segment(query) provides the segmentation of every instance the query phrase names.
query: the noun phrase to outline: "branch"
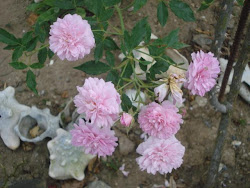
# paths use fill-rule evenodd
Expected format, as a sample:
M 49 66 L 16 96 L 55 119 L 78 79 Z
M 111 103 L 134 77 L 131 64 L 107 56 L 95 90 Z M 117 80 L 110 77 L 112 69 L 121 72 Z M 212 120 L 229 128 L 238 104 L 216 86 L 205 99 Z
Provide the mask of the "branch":
M 216 142 L 215 148 L 210 164 L 210 168 L 208 173 L 207 182 L 205 186 L 205 188 L 211 188 L 215 187 L 215 183 L 218 173 L 219 164 L 221 159 L 222 151 L 224 143 L 225 138 L 227 133 L 227 128 L 231 120 L 231 118 L 232 108 L 228 108 L 228 111 L 224 114 L 222 114 L 222 115 L 218 131 L 218 134 Z M 247 59 L 249 58 L 249 54 L 248 53 L 250 50 L 250 25 L 249 23 L 247 30 L 246 37 L 243 44 L 237 64 L 235 65 L 233 79 L 228 96 L 228 101 L 229 105 L 233 106 L 233 104 L 235 101 L 238 95 L 241 85 L 241 81 L 244 70 L 247 63 Z
M 211 48 L 211 52 L 214 53 L 217 58 L 219 58 L 219 53 L 221 50 L 222 45 L 225 38 L 225 35 L 229 20 L 230 20 L 230 16 L 232 12 L 232 9 L 234 0 L 223 0 L 220 6 L 223 9 L 221 9 L 219 14 L 218 21 L 215 27 L 215 35 Z M 217 98 L 216 93 L 216 91 L 215 86 L 209 93 L 210 102 L 216 109 L 217 110 L 222 113 L 226 113 L 227 112 L 227 108 L 226 105 L 220 103 Z
M 219 95 L 219 101 L 222 101 L 225 91 L 228 81 L 233 65 L 234 62 L 239 49 L 241 39 L 244 29 L 246 26 L 246 24 L 248 16 L 250 9 L 250 1 L 248 0 L 246 0 L 244 3 L 241 13 L 239 22 L 236 33 L 235 35 L 233 44 L 230 50 L 230 54 L 224 76 L 222 82 Z

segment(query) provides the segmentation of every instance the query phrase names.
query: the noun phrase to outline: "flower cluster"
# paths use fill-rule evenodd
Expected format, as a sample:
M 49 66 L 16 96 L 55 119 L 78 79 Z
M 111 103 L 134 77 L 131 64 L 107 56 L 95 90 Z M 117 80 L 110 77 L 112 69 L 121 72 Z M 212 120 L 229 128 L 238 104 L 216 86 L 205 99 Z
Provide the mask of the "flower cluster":
M 103 156 L 112 155 L 117 145 L 116 141 L 118 140 L 114 135 L 115 133 L 110 128 L 118 118 L 121 100 L 120 101 L 120 96 L 115 89 L 113 84 L 110 82 L 106 82 L 102 79 L 94 78 L 88 78 L 82 87 L 77 87 L 79 94 L 75 96 L 74 101 L 77 108 L 77 112 L 80 114 L 85 113 L 86 117 L 88 123 L 86 123 L 82 120 L 79 121 L 79 126 L 75 124 L 75 129 L 71 131 L 72 137 L 72 144 L 76 146 L 81 146 L 85 149 L 85 153 L 89 153 L 94 155 Z

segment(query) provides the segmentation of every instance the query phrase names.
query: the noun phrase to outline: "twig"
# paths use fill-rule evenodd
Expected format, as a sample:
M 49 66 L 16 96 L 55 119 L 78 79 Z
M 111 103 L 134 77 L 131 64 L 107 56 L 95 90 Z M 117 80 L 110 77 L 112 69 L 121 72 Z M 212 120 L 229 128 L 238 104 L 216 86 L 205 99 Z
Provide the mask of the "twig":
M 223 0 L 220 6 L 223 9 L 221 9 L 219 14 L 218 21 L 215 28 L 215 36 L 211 47 L 211 51 L 214 53 L 217 58 L 219 58 L 220 52 L 223 42 L 225 38 L 226 31 L 230 17 L 231 13 L 232 15 L 232 9 L 234 0 Z M 209 93 L 210 99 L 210 103 L 219 111 L 223 113 L 226 113 L 227 109 L 227 107 L 219 102 L 216 96 L 216 92 L 215 86 Z
M 222 82 L 218 99 L 219 99 L 220 103 L 222 101 L 225 91 L 228 81 L 231 71 L 233 67 L 233 64 L 237 55 L 239 48 L 241 39 L 244 29 L 246 26 L 246 24 L 250 9 L 250 1 L 248 0 L 246 0 L 244 3 L 241 13 L 239 22 L 236 33 L 235 35 L 233 44 L 230 50 L 230 54 L 224 76 Z
M 205 188 L 211 188 L 215 187 L 215 182 L 217 177 L 219 165 L 221 158 L 224 142 L 227 132 L 227 128 L 231 120 L 231 118 L 232 108 L 228 108 L 228 111 L 224 114 L 222 114 L 222 115 L 218 131 L 218 135 L 217 138 L 214 152 L 211 160 L 210 167 L 208 174 L 207 181 Z M 250 25 L 249 23 L 247 30 L 246 36 L 243 44 L 237 64 L 235 65 L 233 78 L 228 97 L 227 102 L 232 106 L 238 95 L 241 85 L 241 81 L 243 73 L 244 70 L 247 63 L 247 59 L 249 58 L 249 54 L 248 53 L 250 50 Z

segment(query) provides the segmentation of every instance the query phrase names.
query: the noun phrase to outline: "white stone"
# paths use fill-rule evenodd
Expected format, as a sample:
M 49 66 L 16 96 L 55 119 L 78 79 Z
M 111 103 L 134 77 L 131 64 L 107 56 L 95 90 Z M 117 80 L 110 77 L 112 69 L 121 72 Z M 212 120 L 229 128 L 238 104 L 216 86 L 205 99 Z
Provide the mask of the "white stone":
M 60 180 L 70 179 L 73 178 L 79 181 L 83 180 L 85 176 L 84 171 L 91 159 L 92 159 L 96 156 L 88 154 L 85 154 L 82 148 L 73 146 L 71 143 L 71 134 L 68 132 L 62 129 L 58 129 L 57 131 L 57 135 L 55 138 L 48 142 L 47 146 L 49 150 L 50 156 L 49 176 L 52 178 Z
M 0 131 L 1 137 L 6 146 L 11 149 L 14 150 L 19 147 L 20 143 L 20 140 L 17 134 L 15 133 L 14 128 L 16 125 L 19 119 L 21 112 L 24 112 L 29 110 L 30 108 L 17 102 L 17 101 L 14 96 L 16 90 L 12 87 L 8 87 L 4 90 L 0 92 Z

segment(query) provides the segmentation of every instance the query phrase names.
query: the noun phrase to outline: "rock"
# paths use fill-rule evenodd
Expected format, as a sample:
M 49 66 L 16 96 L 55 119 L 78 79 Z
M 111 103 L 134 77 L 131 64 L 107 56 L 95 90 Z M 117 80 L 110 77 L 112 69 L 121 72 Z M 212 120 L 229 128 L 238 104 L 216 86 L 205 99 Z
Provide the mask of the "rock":
M 208 100 L 207 99 L 207 98 L 199 96 L 196 96 L 195 101 L 198 105 L 199 107 L 203 107 L 206 106 Z
M 241 145 L 241 141 L 234 140 L 231 144 L 232 144 L 232 145 L 237 147 Z
M 111 188 L 111 187 L 102 181 L 98 180 L 95 181 L 91 183 L 87 186 L 85 187 L 88 188 Z
M 203 48 L 205 45 L 209 45 L 213 42 L 212 41 L 209 37 L 208 35 L 202 34 L 197 34 L 199 35 L 194 35 L 193 39 L 193 43 L 194 42 Z

